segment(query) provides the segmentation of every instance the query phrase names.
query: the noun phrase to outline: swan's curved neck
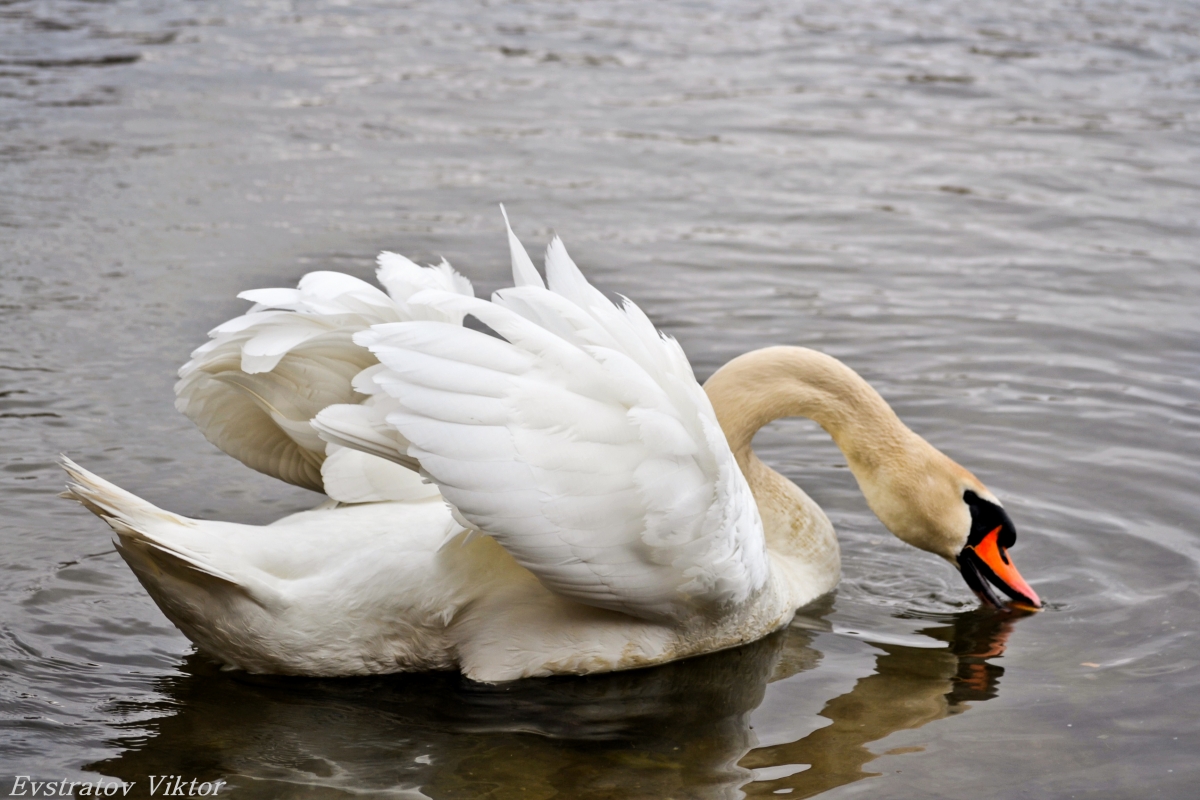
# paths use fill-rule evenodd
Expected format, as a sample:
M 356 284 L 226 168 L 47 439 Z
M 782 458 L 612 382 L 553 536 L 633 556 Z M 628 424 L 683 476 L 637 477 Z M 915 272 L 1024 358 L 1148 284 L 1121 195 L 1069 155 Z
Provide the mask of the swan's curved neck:
M 768 492 L 766 484 L 784 479 L 760 463 L 750 447 L 754 436 L 762 426 L 781 417 L 802 416 L 815 420 L 831 435 L 845 457 L 870 507 L 889 530 L 906 542 L 952 559 L 959 545 L 946 530 L 970 527 L 969 512 L 961 500 L 964 486 L 983 486 L 968 472 L 909 429 L 867 381 L 837 359 L 806 348 L 779 346 L 755 351 L 736 358 L 717 371 L 704 385 L 729 444 L 757 499 Z
M 861 482 L 882 463 L 895 460 L 900 454 L 912 448 L 917 437 L 900 420 L 883 398 L 860 376 L 837 359 L 807 348 L 780 346 L 755 351 L 736 358 L 717 371 L 704 386 L 731 447 L 743 468 L 750 458 L 752 437 L 767 423 L 783 417 L 800 416 L 813 419 L 829 433 L 847 458 L 852 470 Z

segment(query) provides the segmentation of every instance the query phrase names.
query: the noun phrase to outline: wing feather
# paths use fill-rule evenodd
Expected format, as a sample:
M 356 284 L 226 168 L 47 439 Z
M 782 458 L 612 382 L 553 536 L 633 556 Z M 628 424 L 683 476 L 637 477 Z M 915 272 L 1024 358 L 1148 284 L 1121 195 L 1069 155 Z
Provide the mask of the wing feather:
M 490 302 L 438 287 L 422 288 L 405 298 L 409 308 L 426 307 L 451 320 L 474 315 L 500 337 L 431 319 L 379 324 L 355 335 L 354 341 L 374 353 L 381 365 L 361 377 L 394 404 L 384 419 L 408 444 L 404 455 L 415 459 L 467 525 L 490 534 L 552 591 L 589 604 L 652 619 L 679 619 L 715 605 L 745 601 L 767 580 L 767 558 L 757 508 L 707 400 L 677 342 L 660 335 L 640 309 L 627 300 L 620 308 L 587 282 L 556 237 L 547 252 L 548 290 L 509 228 L 516 288 L 498 291 Z
M 532 286 L 542 288 L 546 287 L 523 246 L 512 230 L 505 207 L 501 204 L 500 208 L 505 224 L 510 250 L 515 286 Z
M 377 324 L 428 319 L 442 325 L 461 326 L 462 315 L 425 305 L 409 306 L 411 295 L 429 290 L 472 295 L 471 285 L 444 262 L 436 267 L 421 267 L 393 253 L 380 255 L 378 275 L 388 294 L 358 278 L 324 270 L 304 275 L 295 289 L 275 288 L 252 290 L 238 296 L 255 304 L 248 312 L 213 329 L 210 341 L 193 352 L 191 360 L 180 369 L 176 407 L 196 423 L 209 441 L 252 468 L 314 491 L 326 491 L 326 475 L 335 475 L 338 486 L 330 495 L 363 497 L 379 495 L 378 486 L 394 469 L 385 463 L 368 464 L 344 455 L 341 470 L 321 472 L 327 446 L 311 422 L 324 409 L 341 409 L 330 414 L 347 430 L 341 444 L 413 469 L 417 463 L 406 455 L 407 441 L 384 421 L 396 404 L 370 380 L 369 368 L 379 365 L 375 356 L 353 340 L 353 335 Z

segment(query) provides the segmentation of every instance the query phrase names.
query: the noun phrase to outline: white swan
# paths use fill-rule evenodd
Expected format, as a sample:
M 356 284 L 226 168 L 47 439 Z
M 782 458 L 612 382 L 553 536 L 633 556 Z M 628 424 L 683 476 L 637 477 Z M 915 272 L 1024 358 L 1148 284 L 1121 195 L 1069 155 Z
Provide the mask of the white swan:
M 1041 603 L 1006 557 L 1016 533 L 998 501 L 977 479 L 907 428 L 875 391 L 843 363 L 808 349 L 778 346 L 740 356 L 699 387 L 684 352 L 630 301 L 618 308 L 587 282 L 555 237 L 545 261 L 549 289 L 509 228 L 515 286 L 482 301 L 447 263 L 424 269 L 393 253 L 380 255 L 378 277 L 388 293 L 336 272 L 308 274 L 295 290 L 267 289 L 240 295 L 257 303 L 248 313 L 217 328 L 181 371 L 177 404 L 218 447 L 259 471 L 329 494 L 331 502 L 264 527 L 188 519 L 157 508 L 66 460 L 68 492 L 113 527 L 115 546 L 161 609 L 202 651 L 229 668 L 257 672 L 327 676 L 454 668 L 479 681 L 628 669 L 735 646 L 787 625 L 796 609 L 836 586 L 840 571 L 838 546 L 827 516 L 798 487 L 759 461 L 750 446 L 755 431 L 774 418 L 797 415 L 813 418 L 834 437 L 874 512 L 897 537 L 954 563 L 984 602 L 1000 605 L 994 585 L 1025 606 Z M 489 326 L 501 339 L 461 325 L 468 313 Z

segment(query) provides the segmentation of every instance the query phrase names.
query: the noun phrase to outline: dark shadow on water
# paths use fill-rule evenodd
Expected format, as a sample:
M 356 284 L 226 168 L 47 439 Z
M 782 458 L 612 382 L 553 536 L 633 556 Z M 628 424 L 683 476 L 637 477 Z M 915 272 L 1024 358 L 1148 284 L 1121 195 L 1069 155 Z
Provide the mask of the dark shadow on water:
M 770 683 L 813 668 L 821 660 L 811 632 L 794 628 L 745 647 L 647 670 L 578 678 L 537 679 L 496 686 L 475 684 L 449 673 L 338 680 L 284 679 L 221 673 L 197 655 L 186 659 L 180 675 L 160 680 L 164 700 L 156 704 L 128 704 L 115 710 L 128 714 L 131 734 L 117 743 L 126 749 L 119 756 L 89 765 L 91 771 L 138 783 L 129 796 L 147 796 L 150 774 L 229 781 L 224 797 L 315 797 L 370 796 L 452 798 L 730 798 L 792 788 L 791 797 L 804 797 L 869 776 L 862 767 L 875 757 L 865 746 L 898 730 L 916 727 L 966 708 L 963 702 L 993 698 L 1001 669 L 985 661 L 1001 653 L 1015 616 L 980 611 L 945 617 L 922 633 L 948 643 L 947 650 L 884 645 L 874 671 L 846 694 L 828 701 L 821 714 L 833 722 L 797 742 L 757 749 L 748 721 Z M 750 783 L 750 768 L 811 763 L 811 769 L 779 780 Z M 831 603 L 808 611 L 809 620 L 828 613 Z

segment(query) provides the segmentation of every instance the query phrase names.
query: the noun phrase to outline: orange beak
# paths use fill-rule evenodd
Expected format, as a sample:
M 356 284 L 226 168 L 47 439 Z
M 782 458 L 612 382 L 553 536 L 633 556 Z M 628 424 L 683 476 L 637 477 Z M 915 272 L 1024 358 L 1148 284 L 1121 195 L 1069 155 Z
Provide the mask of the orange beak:
M 998 607 L 1003 605 L 989 584 L 993 585 L 1011 597 L 1015 606 L 1039 609 L 1042 604 L 1037 594 L 1022 577 L 1009 558 L 1005 547 L 1000 545 L 998 540 L 1002 527 L 996 527 L 975 544 L 965 546 L 959 556 L 959 566 L 968 584 L 985 603 Z

